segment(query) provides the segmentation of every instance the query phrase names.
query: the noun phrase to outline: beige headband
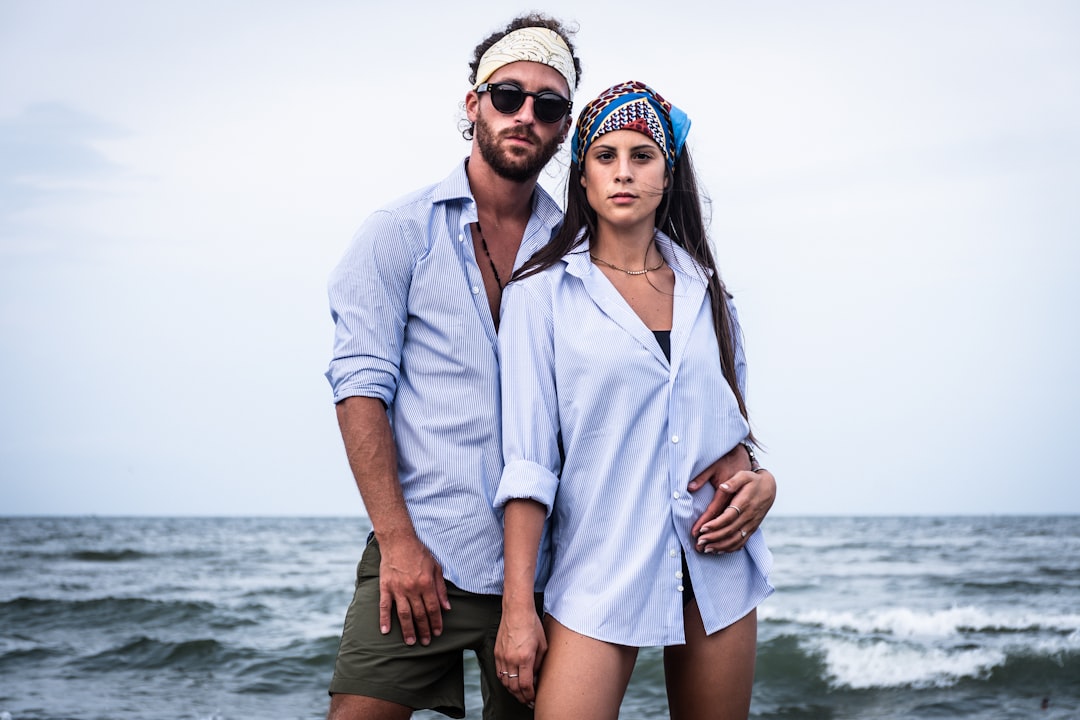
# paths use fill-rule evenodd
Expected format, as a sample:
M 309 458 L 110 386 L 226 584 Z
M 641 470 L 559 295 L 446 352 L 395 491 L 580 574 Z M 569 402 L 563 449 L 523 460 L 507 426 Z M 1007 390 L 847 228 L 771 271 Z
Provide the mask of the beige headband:
M 576 74 L 572 55 L 566 43 L 559 34 L 546 28 L 536 27 L 527 27 L 511 32 L 492 45 L 482 56 L 478 67 L 475 88 L 486 81 L 500 68 L 508 64 L 519 61 L 529 61 L 548 65 L 563 75 L 567 82 L 571 97 L 575 88 Z

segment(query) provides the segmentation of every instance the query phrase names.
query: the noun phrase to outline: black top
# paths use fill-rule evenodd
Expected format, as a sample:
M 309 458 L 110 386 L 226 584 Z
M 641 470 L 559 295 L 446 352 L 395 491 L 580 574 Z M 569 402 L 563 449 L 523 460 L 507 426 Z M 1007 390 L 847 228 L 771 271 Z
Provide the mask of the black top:
M 666 358 L 667 358 L 670 363 L 670 330 L 652 330 L 655 337 Z

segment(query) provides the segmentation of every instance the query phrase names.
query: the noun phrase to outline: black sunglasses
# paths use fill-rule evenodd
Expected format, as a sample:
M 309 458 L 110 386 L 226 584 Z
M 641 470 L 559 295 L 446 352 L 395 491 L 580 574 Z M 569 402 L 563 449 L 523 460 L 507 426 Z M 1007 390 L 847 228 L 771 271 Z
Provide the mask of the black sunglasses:
M 526 91 L 516 84 L 507 82 L 501 83 L 483 83 L 476 88 L 477 93 L 489 92 L 494 108 L 504 114 L 513 114 L 521 108 L 526 96 L 533 97 L 533 112 L 536 118 L 546 123 L 559 122 L 571 112 L 573 102 L 552 91 L 544 91 L 537 93 Z

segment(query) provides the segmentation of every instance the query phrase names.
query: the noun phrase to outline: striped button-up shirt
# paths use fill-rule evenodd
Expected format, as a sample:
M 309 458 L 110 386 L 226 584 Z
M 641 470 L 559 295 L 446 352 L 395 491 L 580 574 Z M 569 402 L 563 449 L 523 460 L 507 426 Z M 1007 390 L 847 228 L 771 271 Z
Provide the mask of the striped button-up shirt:
M 373 214 L 361 227 L 329 281 L 329 298 L 335 329 L 333 356 L 326 374 L 336 403 L 353 395 L 380 398 L 386 405 L 396 444 L 399 480 L 416 532 L 442 566 L 446 579 L 467 591 L 489 594 L 502 593 L 502 515 L 492 504 L 501 470 L 498 340 L 468 227 L 478 217 L 463 163 L 444 181 L 414 193 Z M 533 196 L 533 211 L 517 256 L 518 266 L 547 241 L 563 217 L 557 204 L 538 185 Z
M 573 252 L 549 270 L 508 286 L 504 295 L 500 336 L 502 358 L 504 470 L 496 499 L 497 507 L 514 498 L 529 498 L 548 506 L 552 544 L 551 575 L 545 589 L 545 610 L 570 629 L 609 642 L 637 647 L 684 643 L 682 556 L 687 564 L 706 631 L 712 633 L 740 619 L 772 592 L 768 577 L 773 559 L 759 530 L 749 538 L 744 551 L 706 556 L 696 551 L 689 531 L 714 494 L 711 484 L 690 495 L 687 482 L 749 435 L 747 424 L 722 373 L 704 273 L 683 250 L 661 235 L 659 247 L 676 274 L 669 362 L 653 335 L 604 275 L 590 261 L 587 249 Z M 744 386 L 745 362 L 740 339 L 736 356 L 740 389 Z

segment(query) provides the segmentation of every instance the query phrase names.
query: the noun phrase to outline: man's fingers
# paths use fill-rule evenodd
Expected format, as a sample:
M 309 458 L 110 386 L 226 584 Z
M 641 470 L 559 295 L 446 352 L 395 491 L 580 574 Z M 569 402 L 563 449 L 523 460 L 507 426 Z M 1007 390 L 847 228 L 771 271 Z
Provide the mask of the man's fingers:
M 416 635 L 419 640 L 420 644 L 425 646 L 430 644 L 432 635 L 431 622 L 427 610 L 424 597 L 415 598 L 414 603 L 411 607 L 411 619 L 415 629 Z M 399 618 L 401 613 L 399 608 Z
M 440 605 L 443 610 L 450 610 L 451 608 L 445 581 L 440 571 L 437 577 L 436 588 Z
M 407 597 L 403 595 L 397 595 L 395 599 L 396 612 L 405 644 L 412 645 L 416 643 L 417 631 L 414 622 L 412 609 Z
M 384 586 L 380 585 L 379 612 L 380 633 L 385 634 L 389 634 L 391 626 L 391 615 L 393 603 L 391 594 L 386 590 Z
M 428 593 L 422 597 L 425 611 L 424 615 L 426 623 L 430 628 L 432 634 L 436 637 L 442 634 L 443 627 L 441 613 L 441 599 L 438 594 L 433 593 Z
M 726 496 L 719 493 L 715 495 L 701 515 L 694 523 L 691 530 L 691 537 L 697 538 L 703 532 L 708 532 L 708 530 L 703 530 L 704 526 L 711 521 L 719 517 L 723 512 L 728 501 Z
M 688 485 L 688 491 L 695 492 L 706 484 L 712 481 L 712 468 L 710 467 L 692 479 Z

